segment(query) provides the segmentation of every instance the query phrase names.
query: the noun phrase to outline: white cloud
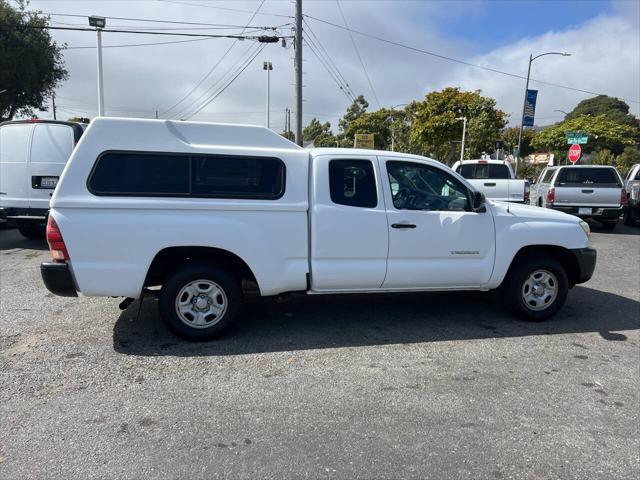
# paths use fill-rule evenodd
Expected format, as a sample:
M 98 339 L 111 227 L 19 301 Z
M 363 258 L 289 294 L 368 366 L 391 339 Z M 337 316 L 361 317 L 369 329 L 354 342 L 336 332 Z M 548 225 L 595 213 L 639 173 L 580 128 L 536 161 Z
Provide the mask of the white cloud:
M 351 27 L 399 42 L 479 64 L 524 75 L 529 54 L 552 50 L 563 50 L 573 53 L 572 57 L 545 57 L 535 61 L 531 77 L 629 99 L 640 100 L 639 19 L 627 2 L 618 2 L 615 16 L 599 17 L 581 26 L 558 32 L 544 32 L 510 45 L 504 45 L 488 53 L 479 51 L 479 46 L 459 38 L 442 36 L 439 21 L 457 15 L 473 15 L 474 8 L 483 9 L 482 3 L 456 2 L 343 2 L 342 6 Z M 188 93 L 218 60 L 234 40 L 209 40 L 166 46 L 104 49 L 105 97 L 107 114 L 153 117 L 155 109 L 163 111 Z M 381 104 L 387 106 L 422 98 L 428 91 L 454 85 L 470 90 L 481 89 L 498 100 L 498 106 L 519 120 L 525 81 L 448 62 L 353 34 Z M 264 60 L 272 60 L 274 67 L 271 78 L 272 127 L 281 129 L 284 122 L 284 107 L 293 107 L 293 51 L 270 43 L 261 55 L 224 93 L 193 119 L 263 124 L 266 110 Z M 252 14 L 154 1 L 137 2 L 80 2 L 32 0 L 31 7 L 50 12 L 238 24 L 245 24 Z M 71 78 L 57 91 L 62 117 L 78 114 L 96 114 L 95 50 L 69 50 L 64 54 Z M 313 116 L 329 121 L 337 129 L 337 117 L 343 113 L 349 102 L 338 89 L 310 50 L 304 49 L 305 123 Z M 309 19 L 309 23 L 357 95 L 363 93 L 375 108 L 375 103 L 347 31 Z M 540 89 L 537 115 L 540 124 L 554 121 L 555 109 L 568 110 L 588 95 L 533 83 L 531 87 Z M 221 77 L 250 45 L 247 41 L 237 43 L 226 59 L 189 99 L 194 100 Z M 305 2 L 305 13 L 341 24 L 342 20 L 334 2 Z M 104 33 L 104 45 L 172 40 L 173 38 Z M 53 37 L 72 46 L 94 45 L 95 37 L 91 32 L 56 32 Z M 293 3 L 269 1 L 262 8 L 263 12 L 293 15 Z M 258 4 L 255 0 L 230 2 L 207 2 L 206 5 L 254 11 Z M 275 25 L 291 22 L 288 18 L 260 15 L 250 22 L 254 25 Z M 84 24 L 84 18 L 52 17 L 55 21 Z M 109 19 L 109 25 L 122 25 L 127 22 Z M 281 33 L 290 35 L 290 27 L 284 27 Z M 638 113 L 638 104 L 630 103 L 634 112 Z

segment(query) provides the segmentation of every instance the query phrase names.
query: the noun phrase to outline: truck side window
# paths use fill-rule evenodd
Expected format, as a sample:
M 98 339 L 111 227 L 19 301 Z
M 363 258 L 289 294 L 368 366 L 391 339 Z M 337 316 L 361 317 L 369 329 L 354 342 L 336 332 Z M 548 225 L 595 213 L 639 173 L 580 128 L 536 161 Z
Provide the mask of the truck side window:
M 552 169 L 548 170 L 547 170 L 544 176 L 541 181 L 541 183 L 549 183 L 555 172 L 555 170 L 550 170 Z
M 396 209 L 439 211 L 464 211 L 468 210 L 469 205 L 467 188 L 453 176 L 440 169 L 428 165 L 410 162 L 388 161 L 386 163 L 392 192 L 393 204 Z
M 374 208 L 377 206 L 377 195 L 376 182 L 372 162 L 368 160 L 362 160 L 341 159 L 329 161 L 329 172 L 330 194 L 332 202 L 337 204 L 357 207 Z

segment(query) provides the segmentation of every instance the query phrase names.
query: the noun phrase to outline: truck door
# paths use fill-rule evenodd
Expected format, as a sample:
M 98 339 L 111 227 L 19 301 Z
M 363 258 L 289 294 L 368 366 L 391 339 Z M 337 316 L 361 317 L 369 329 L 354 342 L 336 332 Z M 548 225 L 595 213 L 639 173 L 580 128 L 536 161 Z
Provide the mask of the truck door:
M 33 125 L 20 123 L 6 124 L 0 127 L 0 207 L 28 208 L 30 186 L 28 176 L 28 152 L 32 133 Z
M 335 156 L 321 155 L 313 157 L 310 191 L 310 249 L 312 276 L 311 287 L 314 291 L 340 290 L 368 290 L 380 288 L 385 276 L 388 247 L 388 229 L 381 181 L 375 156 Z
M 386 277 L 382 288 L 393 289 L 467 287 L 479 287 L 488 281 L 492 272 L 495 253 L 495 238 L 493 218 L 490 212 L 478 213 L 470 211 L 469 191 L 466 186 L 447 170 L 427 163 L 380 158 L 380 168 L 387 173 L 383 186 L 385 193 L 389 231 L 389 252 Z
M 74 130 L 70 125 L 41 123 L 35 125 L 31 146 L 29 166 L 29 208 L 48 209 L 50 199 L 66 163 L 72 152 L 74 145 Z

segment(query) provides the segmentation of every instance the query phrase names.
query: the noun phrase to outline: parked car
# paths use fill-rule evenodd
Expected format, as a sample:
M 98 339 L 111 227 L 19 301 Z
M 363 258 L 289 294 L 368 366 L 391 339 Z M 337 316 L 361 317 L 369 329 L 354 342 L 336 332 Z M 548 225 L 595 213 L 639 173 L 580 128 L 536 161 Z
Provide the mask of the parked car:
M 126 296 L 123 306 L 145 294 L 157 295 L 162 319 L 173 332 L 189 340 L 218 336 L 234 319 L 243 300 L 253 295 L 270 296 L 296 291 L 317 294 L 500 289 L 507 305 L 518 316 L 531 320 L 543 320 L 555 314 L 565 302 L 569 288 L 590 278 L 595 267 L 596 251 L 589 247 L 589 226 L 573 216 L 523 205 L 489 201 L 464 178 L 436 160 L 404 153 L 354 149 L 303 149 L 270 130 L 260 127 L 155 120 L 100 118 L 93 121 L 71 157 L 51 201 L 47 237 L 54 262 L 43 263 L 40 270 L 47 289 L 60 296 Z
M 618 171 L 614 167 L 595 165 L 582 165 L 580 166 L 558 166 L 545 168 L 540 174 L 536 183 L 531 188 L 531 198 L 534 205 L 545 207 L 575 215 L 583 219 L 594 219 L 602 223 L 604 229 L 613 230 L 617 224 L 620 217 L 625 211 L 627 204 L 627 195 Z
M 75 145 L 83 134 L 83 124 L 68 122 L 33 119 L 0 123 L 0 216 L 16 224 L 21 234 L 29 238 L 44 238 L 46 222 L 49 209 L 49 202 L 64 167 Z
M 528 181 L 516 178 L 511 166 L 505 161 L 480 159 L 478 160 L 458 161 L 451 168 L 468 180 L 477 190 L 483 192 L 488 199 L 524 203 L 529 203 L 530 185 Z
M 630 169 L 624 181 L 624 185 L 628 196 L 628 206 L 624 221 L 625 225 L 632 226 L 637 225 L 640 220 L 640 164 L 635 164 Z

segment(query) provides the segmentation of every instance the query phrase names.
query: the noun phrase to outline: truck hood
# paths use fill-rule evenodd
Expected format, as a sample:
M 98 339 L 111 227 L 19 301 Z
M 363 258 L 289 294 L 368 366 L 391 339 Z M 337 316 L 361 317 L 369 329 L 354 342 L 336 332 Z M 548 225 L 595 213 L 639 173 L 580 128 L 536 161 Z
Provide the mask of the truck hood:
M 519 218 L 524 221 L 529 220 L 538 220 L 577 224 L 580 222 L 580 218 L 558 211 L 541 207 L 493 200 L 487 200 L 496 213 L 504 215 L 511 215 Z

